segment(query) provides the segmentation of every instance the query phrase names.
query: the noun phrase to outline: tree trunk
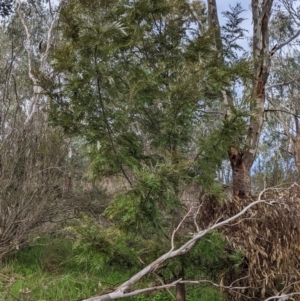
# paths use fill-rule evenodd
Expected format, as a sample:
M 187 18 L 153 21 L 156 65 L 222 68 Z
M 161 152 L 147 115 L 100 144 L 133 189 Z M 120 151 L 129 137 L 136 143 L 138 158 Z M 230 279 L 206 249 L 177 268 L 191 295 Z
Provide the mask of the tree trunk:
M 270 70 L 270 65 L 272 53 L 269 49 L 269 22 L 271 13 L 271 9 L 273 4 L 273 0 L 265 0 L 260 4 L 258 0 L 252 0 L 253 26 L 253 54 L 255 75 L 253 81 L 252 98 L 250 102 L 250 120 L 246 140 L 246 148 L 243 157 L 244 165 L 250 170 L 254 162 L 257 152 L 258 145 L 262 130 L 264 113 L 265 93 L 265 86 L 266 86 Z
M 186 301 L 186 297 L 185 284 L 183 283 L 177 283 L 176 286 L 176 301 Z M 184 268 L 182 267 L 180 271 L 176 276 L 177 279 L 184 279 Z
M 207 1 L 208 7 L 208 24 L 209 28 L 213 28 L 215 32 L 214 33 L 215 37 L 215 41 L 216 47 L 219 53 L 219 60 L 220 58 L 223 62 L 223 58 L 221 54 L 222 52 L 222 44 L 221 31 L 218 18 L 217 7 L 216 0 L 209 0 Z
M 233 184 L 233 194 L 234 196 L 243 197 L 247 197 L 250 193 L 251 189 L 250 172 L 251 165 L 250 167 L 245 164 L 244 156 L 245 158 L 244 152 L 240 152 L 233 148 L 231 148 L 228 152 L 228 153 L 230 160 L 232 170 Z
M 292 153 L 294 156 L 295 164 L 297 172 L 297 180 L 299 183 L 300 177 L 300 136 L 298 132 L 297 132 L 296 136 L 292 137 Z
M 265 96 L 265 88 L 269 74 L 271 57 L 273 53 L 269 49 L 269 22 L 273 0 L 251 0 L 253 20 L 253 48 L 254 70 L 254 75 L 252 91 L 252 98 L 250 102 L 250 119 L 245 144 L 245 148 L 241 151 L 231 147 L 228 152 L 232 168 L 233 182 L 233 191 L 235 195 L 243 197 L 247 196 L 250 192 L 250 171 L 255 159 L 257 153 L 258 145 L 262 130 L 263 123 Z M 215 0 L 208 0 L 209 26 L 218 29 L 218 18 Z M 220 43 L 221 37 L 216 35 L 221 34 L 217 29 L 215 33 L 216 36 L 215 41 L 217 49 L 221 49 Z M 228 93 L 224 93 L 224 103 L 227 108 L 228 104 L 233 105 L 232 101 L 228 102 Z M 226 112 L 226 116 L 230 118 L 230 112 Z M 224 91 L 228 90 L 226 86 Z

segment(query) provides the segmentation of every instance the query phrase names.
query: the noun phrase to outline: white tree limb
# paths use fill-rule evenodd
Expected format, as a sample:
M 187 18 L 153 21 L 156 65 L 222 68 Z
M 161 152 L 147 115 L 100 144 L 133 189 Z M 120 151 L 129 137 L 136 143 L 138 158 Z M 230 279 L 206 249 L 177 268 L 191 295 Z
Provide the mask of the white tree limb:
M 27 118 L 24 123 L 24 125 L 28 124 L 32 119 L 36 111 L 37 106 L 40 101 L 42 89 L 38 82 L 37 76 L 35 75 L 36 71 L 33 67 L 32 60 L 34 53 L 34 47 L 32 43 L 32 35 L 29 29 L 21 12 L 21 0 L 18 0 L 17 12 L 26 33 L 26 37 L 27 47 L 26 46 L 28 69 L 28 74 L 33 84 L 33 94 L 30 100 Z M 53 32 L 54 26 L 58 18 L 59 13 L 59 9 L 57 9 L 51 21 L 47 34 L 47 38 L 45 42 L 45 51 L 42 53 L 40 53 L 40 62 L 39 71 L 44 72 L 46 67 L 46 63 L 49 55 L 49 51 L 53 40 Z
M 283 294 L 277 296 L 273 296 L 266 299 L 263 301 L 277 300 L 284 301 L 290 299 L 288 298 L 296 295 L 300 295 L 300 292 L 293 292 L 295 293 Z
M 208 280 L 182 280 L 178 283 L 195 284 L 204 284 L 206 283 L 212 285 L 212 286 L 224 289 L 233 290 L 242 290 L 250 288 L 249 286 L 243 287 L 236 287 L 231 285 L 229 286 L 224 286 L 217 284 L 212 281 Z

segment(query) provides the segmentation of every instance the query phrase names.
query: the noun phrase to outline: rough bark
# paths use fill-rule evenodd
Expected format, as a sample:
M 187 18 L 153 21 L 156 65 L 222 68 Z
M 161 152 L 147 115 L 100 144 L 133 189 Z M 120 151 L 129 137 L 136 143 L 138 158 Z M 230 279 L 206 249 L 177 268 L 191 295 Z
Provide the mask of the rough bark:
M 247 197 L 250 193 L 251 186 L 250 175 L 250 169 L 245 165 L 244 158 L 244 153 L 239 151 L 234 148 L 230 148 L 228 152 L 232 170 L 233 184 L 233 194 L 234 196 L 243 197 Z
M 265 88 L 269 74 L 271 57 L 274 52 L 269 52 L 269 30 L 268 28 L 273 0 L 263 0 L 260 4 L 260 0 L 252 0 L 253 28 L 253 45 L 254 75 L 252 91 L 252 99 L 250 103 L 250 120 L 246 139 L 245 148 L 241 151 L 231 147 L 228 152 L 232 168 L 233 184 L 233 191 L 235 195 L 242 196 L 247 196 L 250 192 L 250 171 L 255 159 L 263 124 L 264 107 L 265 97 Z M 218 29 L 214 32 L 216 36 L 215 41 L 217 49 L 221 51 L 222 47 L 219 45 L 221 41 L 221 34 L 219 27 L 216 4 L 216 0 L 208 0 L 209 26 Z M 224 86 L 223 99 L 226 110 L 225 118 L 230 118 L 230 107 L 234 104 L 228 92 L 228 88 Z
M 217 9 L 216 0 L 208 0 L 208 27 L 214 30 L 216 47 L 219 52 L 219 58 L 222 59 L 222 45 L 221 32 L 218 18 Z
M 265 90 L 270 70 L 270 65 L 271 57 L 273 53 L 269 51 L 269 24 L 273 0 L 264 0 L 260 5 L 258 0 L 252 0 L 253 30 L 253 47 L 254 73 L 252 99 L 250 103 L 250 121 L 248 129 L 248 133 L 246 139 L 246 149 L 243 158 L 245 166 L 248 170 L 250 170 L 254 162 L 256 155 L 263 124 L 264 107 L 265 99 Z

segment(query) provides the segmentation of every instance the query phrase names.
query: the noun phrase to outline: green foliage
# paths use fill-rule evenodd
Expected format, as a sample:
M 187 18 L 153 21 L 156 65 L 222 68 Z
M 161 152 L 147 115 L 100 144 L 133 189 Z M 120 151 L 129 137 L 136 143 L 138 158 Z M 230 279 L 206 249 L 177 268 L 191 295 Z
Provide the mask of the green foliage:
M 108 231 L 99 226 L 95 223 L 88 217 L 84 217 L 83 224 L 78 226 L 71 227 L 67 230 L 74 232 L 76 236 L 73 244 L 74 258 L 75 262 L 89 270 L 91 269 L 97 271 L 102 270 L 112 256 L 113 254 L 113 243 L 110 239 L 107 233 Z
M 224 295 L 221 293 L 219 289 L 213 288 L 209 286 L 204 286 L 202 287 L 197 287 L 193 288 L 188 292 L 187 299 L 189 301 L 219 301 L 226 300 Z
M 138 264 L 137 259 L 132 248 L 127 247 L 127 243 L 128 238 L 115 228 L 104 227 L 97 223 L 87 216 L 83 216 L 83 220 L 77 225 L 68 227 L 68 232 L 74 236 L 72 247 L 74 255 L 73 259 L 75 263 L 79 265 L 88 271 L 100 271 L 104 269 L 109 265 L 119 266 L 128 266 L 132 267 Z
M 211 33 L 202 29 L 190 9 L 190 5 L 187 0 L 166 1 L 162 2 L 141 0 L 132 2 L 115 1 L 102 3 L 89 1 L 90 7 L 78 0 L 70 0 L 62 10 L 60 26 L 63 38 L 54 56 L 54 71 L 65 79 L 63 84 L 56 83 L 62 95 L 50 94 L 53 99 L 50 109 L 50 116 L 53 123 L 62 126 L 68 134 L 82 135 L 85 139 L 90 151 L 91 170 L 95 177 L 118 175 L 122 174 L 130 185 L 130 190 L 123 194 L 117 195 L 113 203 L 106 211 L 107 215 L 119 222 L 120 227 L 145 232 L 142 228 L 147 229 L 151 234 L 155 230 L 170 226 L 162 218 L 179 205 L 179 195 L 193 180 L 198 182 L 211 192 L 220 190 L 214 181 L 214 175 L 226 155 L 229 143 L 222 137 L 226 144 L 216 143 L 217 139 L 223 135 L 232 135 L 239 130 L 238 119 L 225 122 L 218 132 L 204 135 L 198 130 L 204 122 L 198 112 L 213 106 L 215 98 L 219 96 L 225 80 L 227 87 L 235 71 L 231 73 L 230 68 L 216 68 L 214 60 L 215 55 Z M 200 144 L 200 155 L 196 161 L 190 160 Z M 199 173 L 192 172 L 201 169 Z
M 230 253 L 228 257 L 233 264 L 232 266 L 235 270 L 239 270 L 243 262 L 244 258 L 244 253 L 242 249 L 236 249 L 231 255 Z
M 137 254 L 135 250 L 146 250 L 137 255 L 147 261 L 150 261 L 159 254 L 152 248 L 157 248 L 158 252 L 162 251 L 154 242 L 149 241 L 142 246 L 132 237 L 122 236 L 116 231 L 106 231 L 106 234 L 99 234 L 103 229 L 86 216 L 81 224 L 73 227 L 67 231 L 68 240 L 63 237 L 39 239 L 35 240 L 34 245 L 23 250 L 8 259 L 0 272 L 9 275 L 13 272 L 15 280 L 9 284 L 10 288 L 6 288 L 7 284 L 0 279 L 0 295 L 6 298 L 10 296 L 19 297 L 21 291 L 29 290 L 31 300 L 75 300 L 99 293 L 103 290 L 112 289 L 111 284 L 123 281 L 139 267 L 135 261 Z M 225 241 L 219 233 L 215 231 L 207 235 L 204 240 L 197 243 L 190 253 L 179 258 L 187 267 L 186 278 L 197 277 L 198 280 L 209 272 L 214 278 L 217 272 L 226 268 L 225 263 L 238 266 L 242 256 L 241 252 L 229 255 L 224 251 Z M 108 255 L 112 261 L 100 268 L 90 265 L 85 261 L 80 263 L 76 257 L 83 251 L 82 257 L 91 254 L 90 261 L 96 260 L 95 254 L 97 253 L 103 256 L 104 252 L 98 252 L 104 247 L 100 243 L 109 232 L 112 253 Z M 196 288 L 187 286 L 187 300 L 222 300 L 222 296 L 213 288 L 202 286 Z M 163 291 L 155 294 L 151 293 L 130 298 L 132 300 L 172 300 L 168 293 Z M 172 281 L 174 265 L 178 265 L 178 258 L 167 262 L 168 266 L 162 272 L 166 281 Z M 74 243 L 74 232 L 85 248 L 71 248 L 78 243 Z M 56 256 L 56 261 L 50 260 Z M 108 237 L 105 241 L 107 245 Z M 133 263 L 135 267 L 132 271 Z
M 231 11 L 226 11 L 222 13 L 226 20 L 225 26 L 222 26 L 222 34 L 225 56 L 230 59 L 234 58 L 235 59 L 237 58 L 236 51 L 241 51 L 245 50 L 237 43 L 237 40 L 245 38 L 245 33 L 248 30 L 241 28 L 241 24 L 245 19 L 239 15 L 245 11 L 242 7 L 240 3 L 237 3 L 234 7 L 229 5 Z
M 161 225 L 165 226 L 167 221 L 166 215 L 170 214 L 173 209 L 181 206 L 178 196 L 177 185 L 184 173 L 188 165 L 182 163 L 180 164 L 174 164 L 160 163 L 151 167 L 144 166 L 134 174 L 138 176 L 139 181 L 135 187 L 127 192 L 116 196 L 113 202 L 105 211 L 105 215 L 110 218 L 114 218 L 122 229 L 129 231 L 136 231 L 146 237 L 150 237 L 161 232 Z
M 194 165 L 197 180 L 205 190 L 208 193 L 214 194 L 217 198 L 221 196 L 221 185 L 214 181 L 216 174 L 216 170 L 221 168 L 222 162 L 227 159 L 227 153 L 230 147 L 234 147 L 237 149 L 241 149 L 244 147 L 243 142 L 246 132 L 246 113 L 232 108 L 232 110 L 230 118 L 224 120 L 220 128 L 213 131 L 209 137 L 199 139 L 199 154 L 195 166 Z
M 116 1 L 96 15 L 78 1 L 70 1 L 62 12 L 61 27 L 66 42 L 55 52 L 55 72 L 64 72 L 66 83 L 63 87 L 63 97 L 54 99 L 50 112 L 54 123 L 60 124 L 70 133 L 83 134 L 91 146 L 101 143 L 92 153 L 95 170 L 99 175 L 120 172 L 120 164 L 135 167 L 145 160 L 147 165 L 151 159 L 162 158 L 166 151 L 171 152 L 188 145 L 191 141 L 192 128 L 197 120 L 195 114 L 207 85 L 218 82 L 211 79 L 201 86 L 200 79 L 208 75 L 206 62 L 212 50 L 212 43 L 208 36 L 199 33 L 191 40 L 184 25 L 190 16 L 187 1 L 175 1 L 176 6 L 163 2 L 159 5 L 150 1 L 138 1 L 122 7 L 122 2 Z M 113 20 L 119 20 L 115 29 L 116 35 L 109 33 L 109 38 L 104 34 Z M 202 61 L 195 64 L 191 57 L 192 53 Z M 145 155 L 146 142 L 152 150 L 150 154 Z M 184 15 L 176 16 L 173 9 L 180 11 Z M 160 22 L 161 30 L 157 31 L 155 22 Z M 71 30 L 76 31 L 76 38 L 69 32 Z M 165 24 L 160 18 L 166 18 Z M 88 13 L 89 21 L 85 22 Z
M 209 268 L 218 270 L 217 264 L 218 265 L 222 264 L 222 259 L 226 254 L 225 250 L 224 250 L 226 246 L 226 242 L 224 238 L 218 231 L 214 231 L 209 233 L 205 236 L 203 240 L 198 241 L 191 251 L 191 255 L 201 261 L 203 265 L 207 265 Z

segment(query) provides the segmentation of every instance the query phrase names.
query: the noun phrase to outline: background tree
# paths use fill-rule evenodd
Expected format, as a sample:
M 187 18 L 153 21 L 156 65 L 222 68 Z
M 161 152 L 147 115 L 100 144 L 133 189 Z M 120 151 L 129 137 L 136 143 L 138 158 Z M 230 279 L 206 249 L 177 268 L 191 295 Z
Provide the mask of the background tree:
M 249 117 L 247 121 L 247 132 L 242 143 L 239 148 L 233 147 L 229 148 L 229 158 L 231 163 L 233 174 L 233 183 L 235 194 L 240 196 L 247 195 L 250 190 L 250 171 L 255 159 L 258 149 L 259 142 L 262 132 L 264 116 L 264 107 L 266 100 L 266 92 L 265 90 L 270 72 L 272 56 L 276 52 L 293 40 L 299 36 L 299 30 L 285 40 L 278 44 L 274 43 L 274 46 L 270 46 L 269 31 L 269 25 L 271 20 L 273 1 L 262 1 L 252 0 L 251 5 L 252 9 L 253 23 L 252 57 L 253 67 L 252 83 L 248 97 L 249 101 L 248 111 Z M 216 1 L 210 0 L 208 3 L 208 12 L 210 23 L 210 27 L 216 31 L 215 44 L 219 51 L 220 55 L 220 62 L 226 65 L 232 62 L 226 62 L 224 55 L 225 55 L 221 44 L 222 36 L 219 26 Z M 227 106 L 227 115 L 230 119 L 230 110 L 236 106 L 231 96 L 232 86 L 230 82 L 228 85 L 224 85 L 223 101 L 226 108 Z M 233 36 L 241 36 L 241 30 L 233 32 Z M 249 83 L 248 81 L 244 91 L 247 93 L 250 89 L 247 89 Z M 236 19 L 237 22 L 242 19 Z
M 297 49 L 298 40 L 295 40 L 288 48 L 282 49 L 274 54 L 272 60 L 272 72 L 269 79 L 269 83 L 266 87 L 266 98 L 264 119 L 266 125 L 262 135 L 262 139 L 260 148 L 263 152 L 263 160 L 260 154 L 258 161 L 260 167 L 267 163 L 265 177 L 267 185 L 271 184 L 268 179 L 271 175 L 273 185 L 277 185 L 289 182 L 297 181 L 298 165 L 297 140 L 298 142 L 298 108 L 297 89 L 299 77 L 296 66 L 298 58 Z M 289 1 L 283 1 L 283 5 L 279 3 L 275 5 L 276 10 L 273 18 L 270 24 L 270 36 L 274 43 L 281 44 L 287 39 L 295 35 L 297 27 L 295 17 L 292 9 L 288 6 Z M 275 171 L 270 174 L 267 169 Z
M 0 258 L 21 248 L 35 235 L 52 230 L 59 220 L 68 217 L 62 215 L 63 211 L 67 216 L 70 211 L 69 202 L 64 194 L 65 201 L 62 200 L 65 188 L 63 184 L 66 171 L 66 164 L 65 159 L 68 152 L 68 148 L 61 131 L 55 130 L 49 126 L 45 109 L 47 97 L 42 94 L 37 82 L 39 72 L 49 70 L 48 57 L 54 37 L 53 27 L 57 19 L 49 10 L 42 5 L 18 2 L 17 10 L 3 26 L 0 36 L 1 42 L 1 54 L 0 67 L 2 71 L 0 78 L 1 89 L 0 122 L 0 144 L 1 154 L 0 175 L 1 179 L 0 198 Z M 39 52 L 39 42 L 44 39 L 45 48 L 43 52 Z

